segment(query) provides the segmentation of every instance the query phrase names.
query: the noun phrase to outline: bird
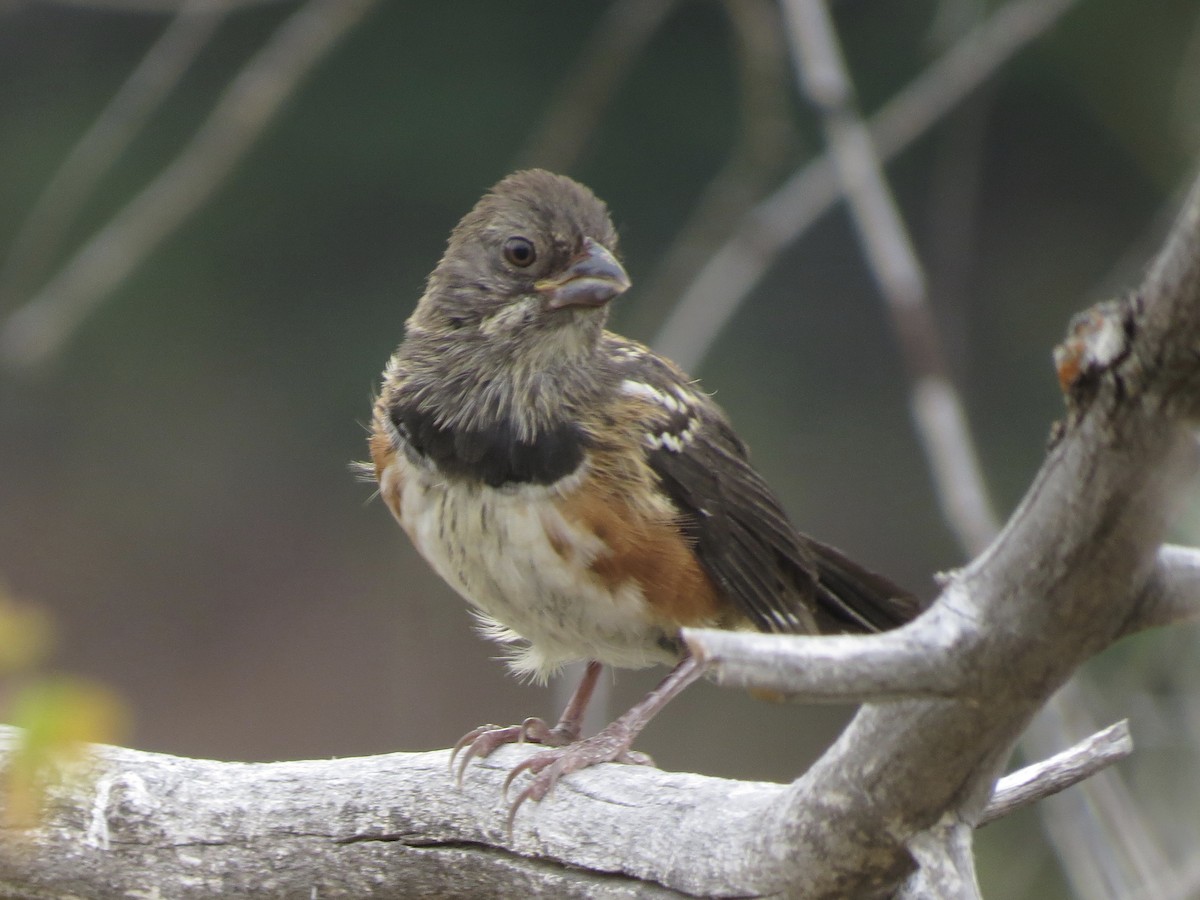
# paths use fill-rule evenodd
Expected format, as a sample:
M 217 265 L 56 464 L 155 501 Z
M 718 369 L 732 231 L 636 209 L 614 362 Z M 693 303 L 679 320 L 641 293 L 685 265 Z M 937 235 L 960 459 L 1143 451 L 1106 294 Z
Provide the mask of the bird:
M 472 606 L 485 635 L 503 645 L 513 673 L 543 681 L 570 662 L 586 662 L 581 681 L 555 726 L 535 716 L 513 726 L 483 725 L 466 733 L 450 755 L 463 754 L 458 772 L 508 742 L 531 741 L 545 747 L 509 771 L 504 790 L 525 772 L 530 778 L 509 809 L 509 829 L 522 802 L 542 800 L 563 776 L 602 762 L 648 763 L 650 758 L 630 748 L 638 733 L 673 697 L 704 674 L 704 664 L 686 651 L 681 628 L 703 627 L 789 634 L 866 633 L 898 627 L 921 610 L 915 595 L 794 528 L 781 503 L 750 462 L 748 449 L 716 402 L 670 360 L 605 328 L 610 303 L 631 288 L 608 207 L 587 187 L 563 175 L 533 168 L 513 173 L 495 184 L 457 224 L 406 325 L 404 339 L 387 364 L 372 412 L 367 469 L 387 507 L 432 569 Z M 581 735 L 583 716 L 603 667 L 642 668 L 662 664 L 673 667 L 663 681 L 633 708 L 590 738 Z

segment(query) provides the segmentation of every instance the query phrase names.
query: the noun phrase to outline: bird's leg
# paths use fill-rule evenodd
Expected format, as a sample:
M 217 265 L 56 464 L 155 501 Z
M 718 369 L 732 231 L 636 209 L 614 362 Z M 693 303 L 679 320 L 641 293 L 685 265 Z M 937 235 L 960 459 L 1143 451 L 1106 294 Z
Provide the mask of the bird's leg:
M 510 832 L 518 809 L 527 800 L 541 800 L 563 776 L 599 763 L 612 761 L 635 764 L 653 764 L 648 755 L 629 750 L 633 741 L 654 716 L 673 698 L 702 675 L 706 667 L 704 663 L 689 655 L 676 665 L 663 681 L 630 710 L 592 737 L 560 747 L 539 752 L 518 764 L 508 775 L 504 785 L 506 791 L 516 777 L 527 770 L 535 777 L 518 795 L 510 808 L 508 826 Z
M 471 730 L 457 742 L 451 753 L 450 764 L 452 770 L 459 751 L 466 750 L 457 772 L 457 779 L 460 784 L 466 768 L 472 758 L 484 758 L 503 744 L 527 741 L 553 747 L 560 747 L 579 740 L 584 716 L 603 667 L 601 662 L 589 661 L 582 677 L 556 725 L 551 728 L 542 718 L 530 717 L 519 725 L 508 726 L 484 725 Z
M 558 746 L 579 741 L 583 721 L 603 667 L 602 663 L 593 660 L 588 662 L 580 681 L 563 711 L 558 722 L 550 732 L 561 738 L 557 742 L 542 740 L 538 742 Z

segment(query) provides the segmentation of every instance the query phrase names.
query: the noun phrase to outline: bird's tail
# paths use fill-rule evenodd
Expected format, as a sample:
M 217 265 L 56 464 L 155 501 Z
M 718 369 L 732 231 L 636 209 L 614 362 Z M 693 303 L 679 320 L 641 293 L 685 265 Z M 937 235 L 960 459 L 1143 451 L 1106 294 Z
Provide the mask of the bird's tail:
M 924 605 L 914 594 L 900 587 L 890 580 L 855 563 L 833 547 L 812 540 L 811 547 L 817 558 L 818 580 L 818 598 L 817 623 L 822 633 L 871 632 L 887 630 L 905 624 L 921 612 Z

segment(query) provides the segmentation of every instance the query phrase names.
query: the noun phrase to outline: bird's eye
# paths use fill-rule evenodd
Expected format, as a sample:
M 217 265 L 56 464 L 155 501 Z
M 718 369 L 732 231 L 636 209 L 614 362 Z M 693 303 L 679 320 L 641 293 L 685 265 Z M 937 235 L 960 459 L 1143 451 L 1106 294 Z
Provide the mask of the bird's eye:
M 503 248 L 503 252 L 506 260 L 513 265 L 522 268 L 528 267 L 536 260 L 536 251 L 534 245 L 529 239 L 518 236 L 507 238 Z

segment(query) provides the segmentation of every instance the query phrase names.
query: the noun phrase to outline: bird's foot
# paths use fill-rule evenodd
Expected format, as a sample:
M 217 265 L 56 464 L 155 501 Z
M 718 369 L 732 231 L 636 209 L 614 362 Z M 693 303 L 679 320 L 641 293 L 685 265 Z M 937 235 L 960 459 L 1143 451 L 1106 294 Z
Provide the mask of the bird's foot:
M 510 835 L 517 811 L 528 800 L 541 801 L 562 777 L 600 763 L 609 762 L 642 765 L 654 765 L 652 758 L 646 754 L 629 749 L 636 734 L 618 720 L 590 738 L 540 752 L 521 762 L 510 771 L 504 783 L 506 797 L 510 786 L 517 777 L 526 771 L 534 777 L 519 793 L 510 807 L 507 824 Z
M 473 758 L 485 758 L 503 744 L 530 742 L 552 747 L 562 747 L 578 740 L 579 732 L 561 724 L 551 727 L 541 718 L 529 717 L 520 724 L 511 726 L 483 725 L 471 730 L 458 741 L 452 750 L 449 762 L 452 772 L 457 755 L 465 749 L 465 753 L 457 770 L 456 781 L 461 785 L 465 770 Z

